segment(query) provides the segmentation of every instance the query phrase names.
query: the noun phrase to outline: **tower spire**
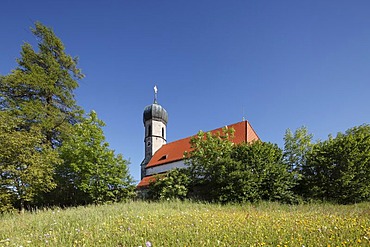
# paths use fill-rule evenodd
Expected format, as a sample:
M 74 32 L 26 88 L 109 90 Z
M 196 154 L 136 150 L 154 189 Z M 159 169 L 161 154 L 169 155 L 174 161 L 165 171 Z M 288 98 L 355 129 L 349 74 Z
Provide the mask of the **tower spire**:
M 158 89 L 156 85 L 154 87 L 154 103 L 157 103 L 157 99 Z
M 144 140 L 145 146 L 145 157 L 141 165 L 141 178 L 146 177 L 146 166 L 149 162 L 156 151 L 160 149 L 166 142 L 166 131 L 168 119 L 168 115 L 166 110 L 162 106 L 157 103 L 157 93 L 158 91 L 157 86 L 154 86 L 154 103 L 145 107 L 143 114 L 143 122 L 145 129 L 145 136 Z

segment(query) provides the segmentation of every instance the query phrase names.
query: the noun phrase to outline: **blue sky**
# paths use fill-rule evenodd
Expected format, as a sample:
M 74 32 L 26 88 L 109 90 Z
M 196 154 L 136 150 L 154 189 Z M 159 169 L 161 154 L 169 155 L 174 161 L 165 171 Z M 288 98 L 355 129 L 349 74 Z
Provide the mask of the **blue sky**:
M 303 125 L 308 127 L 315 139 L 326 139 L 329 133 L 342 132 L 351 127 L 370 122 L 370 1 L 254 1 L 250 0 L 236 1 L 152 1 L 86 1 L 42 1 L 3 0 L 0 4 L 2 10 L 0 17 L 0 74 L 8 74 L 16 65 L 15 59 L 19 56 L 21 45 L 26 41 L 34 45 L 36 41 L 29 30 L 36 20 L 52 28 L 65 44 L 67 53 L 80 58 L 79 66 L 87 77 L 80 81 L 80 87 L 75 93 L 78 104 L 87 111 L 94 110 L 107 125 L 104 129 L 106 137 L 112 148 L 131 161 L 130 170 L 136 181 L 140 178 L 140 164 L 144 155 L 144 130 L 142 120 L 142 113 L 145 106 L 153 102 L 153 86 L 158 85 L 158 102 L 168 110 L 169 118 L 167 136 L 169 142 L 192 135 L 201 130 L 205 131 L 241 121 L 244 116 L 252 125 L 262 140 L 276 143 L 282 147 L 284 134 L 287 128 L 294 130 Z

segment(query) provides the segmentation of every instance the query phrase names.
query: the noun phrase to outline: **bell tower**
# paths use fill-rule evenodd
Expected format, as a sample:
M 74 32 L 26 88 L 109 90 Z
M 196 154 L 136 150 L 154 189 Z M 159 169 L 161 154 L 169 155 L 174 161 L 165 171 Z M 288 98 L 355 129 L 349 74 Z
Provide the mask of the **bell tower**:
M 145 168 L 156 151 L 162 147 L 166 142 L 166 131 L 168 119 L 168 115 L 166 110 L 162 106 L 158 104 L 157 100 L 157 96 L 158 92 L 156 85 L 154 88 L 154 103 L 145 107 L 143 115 L 143 120 L 145 131 L 144 144 L 145 142 L 145 157 L 141 164 L 141 179 L 146 176 Z

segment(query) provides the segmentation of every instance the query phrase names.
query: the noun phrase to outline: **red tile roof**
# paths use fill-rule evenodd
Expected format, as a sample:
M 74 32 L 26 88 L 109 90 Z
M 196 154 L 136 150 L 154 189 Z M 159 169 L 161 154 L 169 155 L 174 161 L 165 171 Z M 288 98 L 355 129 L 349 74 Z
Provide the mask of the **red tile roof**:
M 191 150 L 190 142 L 191 136 L 186 138 L 182 139 L 163 145 L 153 156 L 149 162 L 145 167 L 148 168 L 165 164 L 177 161 L 183 159 L 184 152 Z M 250 142 L 254 140 L 259 140 L 258 136 L 248 121 L 243 121 L 228 126 L 228 128 L 234 128 L 235 132 L 234 133 L 234 137 L 232 141 L 237 144 L 244 142 Z M 219 129 L 212 130 L 211 133 L 222 132 L 222 128 L 217 128 Z
M 153 176 L 146 176 L 148 177 L 144 177 L 137 186 L 137 188 L 143 187 L 147 187 L 150 183 L 150 182 L 154 181 L 153 182 L 155 181 L 155 177 Z

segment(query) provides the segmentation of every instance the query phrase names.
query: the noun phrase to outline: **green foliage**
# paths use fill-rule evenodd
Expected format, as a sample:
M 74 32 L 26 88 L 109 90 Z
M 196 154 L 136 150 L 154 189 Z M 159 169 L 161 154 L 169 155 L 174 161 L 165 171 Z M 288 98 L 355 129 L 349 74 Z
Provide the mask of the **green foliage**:
M 301 127 L 296 130 L 293 135 L 290 129 L 287 129 L 284 138 L 284 159 L 285 163 L 289 166 L 289 171 L 298 171 L 302 169 L 306 162 L 307 157 L 307 153 L 311 151 L 312 147 L 312 141 L 313 135 L 309 133 L 307 127 Z
M 38 51 L 34 50 L 30 44 L 26 43 L 22 46 L 21 57 L 17 60 L 18 66 L 8 75 L 0 77 L 0 138 L 0 192 L 0 210 L 5 211 L 11 206 L 22 208 L 25 203 L 38 206 L 63 205 L 73 205 L 111 201 L 117 201 L 130 197 L 133 193 L 132 181 L 127 168 L 128 162 L 120 155 L 115 155 L 105 141 L 102 129 L 103 122 L 98 119 L 95 113 L 91 113 L 87 119 L 83 119 L 83 112 L 77 105 L 72 91 L 78 87 L 78 80 L 84 77 L 77 67 L 77 59 L 70 56 L 65 51 L 64 45 L 51 29 L 37 22 L 32 30 L 38 42 Z
M 234 145 L 232 141 L 233 135 L 233 130 L 224 128 L 222 133 L 218 133 L 214 135 L 210 133 L 205 134 L 201 132 L 195 137 L 191 139 L 192 151 L 187 154 L 187 161 L 192 181 L 191 185 L 194 196 L 207 200 L 226 203 L 231 202 L 254 201 L 263 200 L 292 201 L 294 197 L 291 189 L 294 185 L 293 175 L 288 170 L 282 159 L 282 150 L 275 145 L 270 143 L 264 143 L 260 141 L 238 145 Z
M 286 202 L 293 202 L 295 199 L 292 189 L 295 184 L 294 177 L 292 173 L 288 171 L 288 166 L 283 161 L 283 151 L 275 144 L 266 142 L 256 141 L 254 142 L 235 146 L 232 158 L 240 163 L 240 167 L 236 170 L 244 176 L 238 176 L 238 180 L 235 181 L 235 190 L 240 191 L 238 194 L 246 195 L 247 200 L 251 201 L 264 200 Z
M 109 144 L 105 142 L 104 134 L 102 128 L 105 124 L 97 118 L 97 114 L 93 111 L 80 123 L 73 125 L 73 135 L 64 136 L 63 145 L 59 148 L 60 156 L 64 162 L 56 169 L 58 185 L 55 192 L 60 203 L 70 205 L 93 203 L 98 203 L 110 201 L 120 201 L 133 196 L 133 189 L 132 180 L 128 170 L 128 162 L 120 155 L 115 155 L 113 150 L 109 150 Z
M 370 125 L 362 125 L 362 126 L 351 128 L 344 133 L 340 133 L 334 138 L 331 137 L 327 140 L 314 145 L 313 149 L 308 158 L 306 166 L 302 169 L 303 179 L 301 183 L 303 188 L 305 188 L 304 195 L 315 199 L 330 200 L 342 203 L 351 203 L 370 200 Z
M 1 141 L 1 155 L 0 159 L 2 182 L 2 189 L 5 194 L 13 194 L 17 196 L 6 197 L 7 204 L 10 201 L 19 208 L 23 208 L 24 203 L 31 202 L 42 192 L 46 192 L 55 187 L 55 182 L 52 178 L 55 167 L 61 162 L 54 148 L 61 145 L 61 133 L 68 133 L 72 123 L 77 121 L 80 111 L 75 103 L 72 91 L 78 86 L 76 80 L 84 77 L 76 67 L 77 60 L 66 54 L 63 44 L 50 28 L 44 26 L 40 23 L 36 23 L 32 32 L 38 40 L 38 51 L 34 51 L 31 45 L 26 42 L 22 47 L 21 58 L 17 60 L 18 66 L 8 75 L 0 77 L 0 85 Z
M 234 129 L 231 129 L 224 127 L 221 134 L 220 132 L 213 134 L 209 132 L 205 133 L 201 131 L 195 137 L 191 138 L 190 143 L 192 148 L 191 152 L 185 154 L 186 159 L 185 162 L 188 166 L 191 182 L 190 184 L 192 197 L 209 200 L 210 201 L 219 201 L 223 199 L 219 198 L 222 194 L 220 190 L 224 186 L 226 181 L 222 177 L 228 167 L 233 144 L 231 141 L 234 134 Z
M 1 193 L 0 202 L 0 211 L 6 210 L 15 205 L 22 210 L 27 203 L 33 202 L 35 196 L 41 192 L 46 192 L 54 188 L 55 184 L 53 180 L 53 165 L 58 164 L 60 161 L 56 152 L 49 145 L 45 145 L 44 138 L 39 128 L 33 126 L 30 130 L 19 129 L 18 126 L 22 125 L 22 121 L 7 114 L 7 112 L 0 111 L 0 189 Z
M 3 183 L 1 188 L 0 186 L 0 214 L 7 212 L 10 212 L 14 210 L 13 204 L 13 200 L 14 201 L 16 200 L 12 198 L 13 196 L 13 194 L 11 190 L 5 187 L 3 187 Z
M 190 183 L 190 179 L 187 173 L 187 170 L 183 169 L 174 169 L 164 174 L 160 174 L 155 176 L 155 180 L 149 183 L 148 199 L 161 200 L 180 199 L 184 199 L 187 197 L 189 184 Z
M 38 126 L 48 142 L 53 147 L 60 145 L 60 134 L 68 131 L 71 124 L 75 122 L 81 112 L 74 99 L 73 90 L 79 86 L 76 80 L 83 77 L 79 69 L 77 69 L 77 58 L 73 58 L 65 53 L 64 45 L 51 29 L 37 22 L 31 32 L 37 37 L 39 50 L 35 51 L 30 44 L 26 43 L 22 46 L 21 58 L 17 60 L 19 66 L 8 75 L 3 77 L 0 89 L 1 94 L 0 101 L 1 110 L 10 112 L 14 116 L 24 119 L 22 128 L 29 129 L 33 126 Z

